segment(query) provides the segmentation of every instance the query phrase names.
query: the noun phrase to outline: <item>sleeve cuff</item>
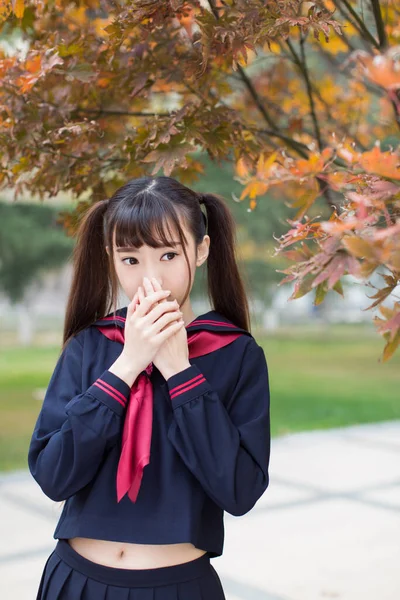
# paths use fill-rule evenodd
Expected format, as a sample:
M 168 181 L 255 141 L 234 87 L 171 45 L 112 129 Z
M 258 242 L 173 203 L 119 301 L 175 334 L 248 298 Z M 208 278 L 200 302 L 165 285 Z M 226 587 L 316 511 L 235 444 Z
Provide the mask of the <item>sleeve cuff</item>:
M 107 369 L 88 389 L 87 392 L 116 412 L 121 415 L 124 413 L 130 395 L 131 389 L 127 383 L 119 377 Z
M 172 407 L 175 408 L 211 390 L 211 387 L 201 371 L 196 365 L 192 365 L 182 371 L 173 375 L 167 380 L 167 384 L 170 396 Z

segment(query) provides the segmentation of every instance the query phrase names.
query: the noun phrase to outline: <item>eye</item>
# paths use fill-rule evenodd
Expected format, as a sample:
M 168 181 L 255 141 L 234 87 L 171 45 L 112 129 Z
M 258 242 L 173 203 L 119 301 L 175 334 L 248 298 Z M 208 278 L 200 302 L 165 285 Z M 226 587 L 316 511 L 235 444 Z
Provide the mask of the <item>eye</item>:
M 123 259 L 122 258 L 122 263 L 127 264 L 129 263 L 125 263 L 126 260 L 130 261 L 137 260 L 133 257 L 128 257 Z M 131 264 L 130 265 L 131 267 Z
M 164 256 L 170 255 L 177 256 L 177 253 L 171 252 L 167 252 L 169 253 L 164 254 Z M 170 262 L 169 260 L 168 262 Z
M 127 257 L 123 259 L 122 258 L 122 262 L 130 266 L 133 266 L 134 263 L 125 263 L 125 261 L 136 261 L 136 258 L 132 257 Z M 177 256 L 178 254 L 174 252 L 169 252 L 162 255 L 165 256 L 170 255 Z M 171 260 L 166 261 L 169 262 L 171 262 Z

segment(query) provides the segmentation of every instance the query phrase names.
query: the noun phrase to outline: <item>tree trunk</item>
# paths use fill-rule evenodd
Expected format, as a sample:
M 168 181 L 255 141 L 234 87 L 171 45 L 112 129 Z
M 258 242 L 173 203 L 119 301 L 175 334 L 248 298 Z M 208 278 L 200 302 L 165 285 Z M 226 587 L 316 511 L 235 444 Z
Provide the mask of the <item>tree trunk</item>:
M 34 331 L 34 322 L 30 310 L 25 302 L 21 301 L 16 304 L 18 317 L 18 341 L 20 345 L 24 346 L 28 346 L 32 344 L 33 337 Z

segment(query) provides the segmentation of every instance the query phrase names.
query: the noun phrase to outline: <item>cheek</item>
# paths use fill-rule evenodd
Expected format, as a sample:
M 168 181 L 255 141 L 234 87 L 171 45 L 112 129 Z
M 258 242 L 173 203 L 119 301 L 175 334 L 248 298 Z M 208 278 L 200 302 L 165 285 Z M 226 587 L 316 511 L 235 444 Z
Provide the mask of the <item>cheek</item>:
M 184 263 L 179 270 L 176 270 L 173 278 L 170 283 L 171 287 L 168 287 L 169 281 L 165 281 L 163 288 L 166 289 L 171 289 L 173 293 L 180 302 L 181 298 L 182 300 L 189 282 L 189 271 L 188 266 L 184 260 Z M 190 288 L 191 288 L 195 277 L 196 267 L 195 263 L 190 262 L 191 273 L 191 277 Z
M 125 269 L 123 269 L 123 265 L 121 263 L 117 262 L 113 264 L 115 265 L 114 266 L 116 274 L 122 286 L 124 284 L 126 280 Z
M 114 263 L 116 274 L 120 284 L 125 294 L 131 299 L 132 299 L 137 289 L 140 284 L 132 277 L 132 273 L 124 264 L 120 263 Z
M 188 265 L 184 259 L 179 265 L 174 268 L 173 275 L 169 275 L 165 279 L 163 286 L 165 289 L 169 289 L 178 291 L 179 290 L 183 293 L 187 285 L 189 277 L 189 272 Z M 195 269 L 195 265 L 190 264 L 193 279 Z M 168 287 L 169 283 L 172 287 Z

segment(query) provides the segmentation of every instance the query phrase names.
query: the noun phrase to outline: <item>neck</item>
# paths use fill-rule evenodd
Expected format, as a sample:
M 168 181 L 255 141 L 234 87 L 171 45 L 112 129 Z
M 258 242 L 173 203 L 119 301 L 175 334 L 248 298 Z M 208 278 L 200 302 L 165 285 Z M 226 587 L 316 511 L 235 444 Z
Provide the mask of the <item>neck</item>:
M 184 320 L 185 326 L 186 326 L 196 318 L 196 316 L 191 306 L 190 301 L 186 301 L 185 304 L 180 307 L 181 312 L 182 311 L 183 315 L 182 315 Z

